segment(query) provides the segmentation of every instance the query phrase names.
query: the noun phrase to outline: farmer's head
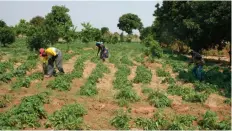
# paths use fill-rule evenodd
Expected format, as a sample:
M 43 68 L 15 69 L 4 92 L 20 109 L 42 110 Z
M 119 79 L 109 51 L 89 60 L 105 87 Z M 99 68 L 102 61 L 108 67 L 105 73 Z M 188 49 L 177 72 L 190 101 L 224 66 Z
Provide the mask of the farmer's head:
M 47 56 L 47 55 L 44 48 L 40 48 L 39 50 L 40 54 L 40 56 L 44 57 Z

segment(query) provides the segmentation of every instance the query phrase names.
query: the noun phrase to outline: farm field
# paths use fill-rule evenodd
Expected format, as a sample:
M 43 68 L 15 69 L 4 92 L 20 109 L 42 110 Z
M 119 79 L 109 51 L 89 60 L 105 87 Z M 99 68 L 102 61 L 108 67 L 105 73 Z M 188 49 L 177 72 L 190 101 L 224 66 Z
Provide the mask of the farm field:
M 79 41 L 73 41 L 67 48 L 67 44 L 57 43 L 53 46 L 61 50 L 63 54 L 63 64 L 65 75 L 56 74 L 58 76 L 47 79 L 43 77 L 41 64 L 37 54 L 28 51 L 25 39 L 21 38 L 8 47 L 0 48 L 0 124 L 1 130 L 6 129 L 48 129 L 91 129 L 95 130 L 106 129 L 121 129 L 128 130 L 139 129 L 150 130 L 167 129 L 171 130 L 212 129 L 231 130 L 231 71 L 225 66 L 208 62 L 204 69 L 207 73 L 205 76 L 205 81 L 201 83 L 194 78 L 191 71 L 194 65 L 188 66 L 188 57 L 169 53 L 168 51 L 164 51 L 164 58 L 151 60 L 145 56 L 142 50 L 143 46 L 138 43 L 105 44 L 109 50 L 110 56 L 104 63 L 96 56 L 97 52 L 95 48 L 95 43 L 83 44 Z

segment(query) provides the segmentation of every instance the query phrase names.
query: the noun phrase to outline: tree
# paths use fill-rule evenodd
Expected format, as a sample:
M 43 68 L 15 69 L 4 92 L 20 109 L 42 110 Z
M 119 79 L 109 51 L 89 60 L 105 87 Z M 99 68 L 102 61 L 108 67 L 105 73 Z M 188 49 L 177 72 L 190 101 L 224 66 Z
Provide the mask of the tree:
M 30 27 L 29 23 L 25 20 L 24 19 L 20 19 L 20 21 L 15 27 L 16 34 L 17 36 L 20 35 L 25 35 L 23 36 L 27 35 L 28 31 Z
M 11 43 L 15 42 L 15 34 L 12 28 L 6 26 L 4 27 L 0 27 L 0 43 L 4 45 L 2 46 L 6 46 L 8 44 L 13 44 Z
M 5 22 L 2 20 L 0 20 L 0 28 L 3 27 L 7 26 Z
M 64 6 L 53 6 L 51 12 L 46 15 L 45 18 L 44 24 L 45 26 L 46 34 L 47 38 L 51 44 L 53 44 L 58 41 L 59 38 L 65 36 L 65 34 L 69 34 L 70 28 L 73 27 L 73 26 L 71 18 L 68 13 L 69 11 L 69 9 Z
M 124 42 L 124 36 L 123 31 L 120 35 L 120 42 Z
M 150 35 L 152 35 L 152 28 L 153 27 L 149 26 L 148 27 L 141 29 L 140 34 L 140 38 L 139 36 L 140 40 L 142 40 L 149 36 Z
M 28 34 L 27 41 L 27 47 L 32 51 L 39 50 L 41 48 L 46 48 L 47 46 L 46 35 L 44 29 L 40 27 L 36 26 L 32 26 L 30 29 L 30 30 Z
M 116 25 L 118 26 L 120 30 L 127 32 L 128 34 L 132 34 L 132 30 L 134 29 L 138 29 L 138 30 L 142 29 L 143 25 L 140 18 L 136 15 L 134 14 L 129 13 L 127 14 L 122 15 L 119 19 L 119 23 Z
M 156 36 L 159 41 L 163 41 L 164 37 L 167 36 L 173 40 L 171 41 L 179 40 L 189 45 L 193 50 L 199 51 L 202 49 L 208 49 L 213 47 L 217 44 L 219 44 L 219 48 L 225 47 L 225 42 L 228 41 L 231 43 L 231 30 L 230 32 L 231 26 L 231 2 L 227 1 L 218 1 L 214 2 L 210 1 L 205 2 L 185 1 L 163 1 L 162 7 L 159 7 L 159 5 L 156 5 L 157 10 L 153 13 L 156 18 L 154 22 L 154 31 L 156 31 Z
M 101 31 L 99 29 L 92 27 L 92 26 L 89 22 L 87 23 L 82 23 L 81 25 L 84 27 L 81 32 L 81 38 L 82 42 L 87 43 L 91 42 L 92 41 L 99 41 L 101 38 Z
M 44 17 L 40 16 L 35 16 L 37 17 L 33 17 L 30 21 L 30 25 L 31 24 L 35 26 L 42 26 L 44 23 L 44 19 L 45 21 Z
M 154 57 L 161 58 L 163 54 L 163 52 L 162 48 L 161 48 L 159 43 L 153 39 L 152 35 L 150 35 L 148 36 L 142 40 L 142 44 L 146 45 L 145 46 L 145 55 L 150 56 L 153 58 Z
M 109 28 L 107 27 L 102 27 L 101 30 L 102 35 L 109 32 Z

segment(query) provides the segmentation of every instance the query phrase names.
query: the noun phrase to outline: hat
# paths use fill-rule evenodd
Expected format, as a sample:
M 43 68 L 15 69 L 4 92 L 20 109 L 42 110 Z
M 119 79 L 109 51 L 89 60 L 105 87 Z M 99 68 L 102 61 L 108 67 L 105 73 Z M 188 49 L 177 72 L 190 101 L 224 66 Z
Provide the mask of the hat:
M 44 48 L 40 48 L 39 50 L 40 54 L 40 56 L 46 56 L 45 49 Z

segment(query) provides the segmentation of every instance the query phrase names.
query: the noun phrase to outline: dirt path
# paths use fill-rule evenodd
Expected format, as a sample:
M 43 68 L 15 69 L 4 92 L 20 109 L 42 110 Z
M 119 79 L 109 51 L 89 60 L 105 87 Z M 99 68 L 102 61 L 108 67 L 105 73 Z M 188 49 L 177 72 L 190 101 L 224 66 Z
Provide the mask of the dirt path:
M 114 129 L 109 123 L 115 109 L 119 107 L 117 105 L 114 101 L 114 97 L 115 91 L 113 88 L 113 82 L 115 73 L 117 70 L 114 64 L 109 63 L 105 62 L 107 63 L 103 63 L 109 68 L 110 72 L 111 73 L 106 73 L 99 81 L 96 86 L 98 91 L 98 95 L 93 98 L 87 98 L 88 102 L 85 97 L 82 102 L 86 101 L 87 102 L 86 106 L 87 108 L 88 106 L 88 113 L 84 118 L 85 124 L 89 126 L 90 129 L 100 130 L 101 129 Z

